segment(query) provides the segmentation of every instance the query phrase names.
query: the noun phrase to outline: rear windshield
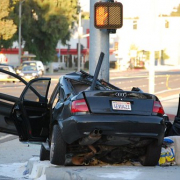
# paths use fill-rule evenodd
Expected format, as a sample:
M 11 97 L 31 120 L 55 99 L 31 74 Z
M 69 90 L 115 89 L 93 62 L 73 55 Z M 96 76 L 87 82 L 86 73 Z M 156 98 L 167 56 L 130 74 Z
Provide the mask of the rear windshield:
M 25 71 L 37 71 L 37 70 L 36 66 L 24 66 L 22 70 Z
M 36 63 L 34 62 L 25 62 L 24 64 L 23 62 L 23 67 L 25 65 L 36 66 Z
M 81 81 L 69 80 L 75 90 L 76 93 L 77 91 L 77 93 L 84 90 L 89 90 L 91 86 L 92 82 L 92 78 L 83 78 L 85 79 L 81 79 Z M 103 80 L 97 80 L 96 83 L 95 90 L 119 90 L 121 89 Z

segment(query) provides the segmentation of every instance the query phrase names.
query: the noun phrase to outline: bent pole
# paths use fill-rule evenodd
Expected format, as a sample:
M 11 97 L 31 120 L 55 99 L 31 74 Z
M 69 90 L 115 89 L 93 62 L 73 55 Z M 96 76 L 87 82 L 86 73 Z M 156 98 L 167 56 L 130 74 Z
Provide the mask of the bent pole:
M 96 83 L 100 70 L 104 57 L 104 53 L 102 51 L 99 57 L 98 64 L 97 64 L 93 79 L 93 80 L 90 90 L 94 90 L 94 89 L 96 85 Z

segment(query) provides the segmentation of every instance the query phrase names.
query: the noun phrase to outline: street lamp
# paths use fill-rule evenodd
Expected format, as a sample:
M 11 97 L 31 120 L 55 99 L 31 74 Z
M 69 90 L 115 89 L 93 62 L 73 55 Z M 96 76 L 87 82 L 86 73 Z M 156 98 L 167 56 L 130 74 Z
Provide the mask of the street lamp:
M 26 0 L 20 0 L 19 3 L 19 44 L 18 42 L 19 46 L 19 63 L 21 63 L 21 22 L 22 8 L 22 3 Z

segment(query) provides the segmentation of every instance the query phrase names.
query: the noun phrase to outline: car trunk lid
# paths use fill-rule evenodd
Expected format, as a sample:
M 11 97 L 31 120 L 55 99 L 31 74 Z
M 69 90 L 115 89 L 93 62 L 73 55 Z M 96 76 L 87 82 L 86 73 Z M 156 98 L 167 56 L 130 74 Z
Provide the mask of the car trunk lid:
M 128 91 L 84 91 L 84 96 L 88 105 L 89 109 L 91 113 L 98 113 L 103 114 L 101 113 L 108 114 L 125 114 L 144 115 L 151 115 L 153 110 L 154 99 L 155 100 L 157 100 L 156 96 L 150 94 Z

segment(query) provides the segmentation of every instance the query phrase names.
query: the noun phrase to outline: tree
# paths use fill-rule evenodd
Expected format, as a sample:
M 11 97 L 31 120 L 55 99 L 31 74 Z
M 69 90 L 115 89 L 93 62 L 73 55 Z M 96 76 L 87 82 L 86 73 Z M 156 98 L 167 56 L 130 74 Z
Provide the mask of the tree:
M 6 43 L 6 40 L 11 39 L 16 32 L 17 31 L 17 27 L 14 23 L 14 22 L 11 18 L 9 14 L 11 10 L 9 6 L 9 0 L 1 0 L 0 3 L 0 28 L 1 26 L 0 31 L 0 37 L 1 45 L 4 46 L 4 45 L 7 46 L 10 44 Z
M 24 50 L 28 51 L 36 55 L 36 58 L 44 62 L 53 61 L 55 57 L 56 51 L 56 47 L 59 40 L 64 44 L 66 44 L 66 41 L 70 39 L 72 22 L 74 21 L 75 16 L 72 15 L 76 14 L 77 4 L 77 0 L 53 0 L 55 1 L 49 0 L 25 0 L 22 4 L 22 26 L 21 24 L 22 30 L 21 32 L 22 36 L 22 41 L 25 42 Z M 19 3 L 16 3 L 14 12 L 17 16 L 13 18 L 18 25 Z

